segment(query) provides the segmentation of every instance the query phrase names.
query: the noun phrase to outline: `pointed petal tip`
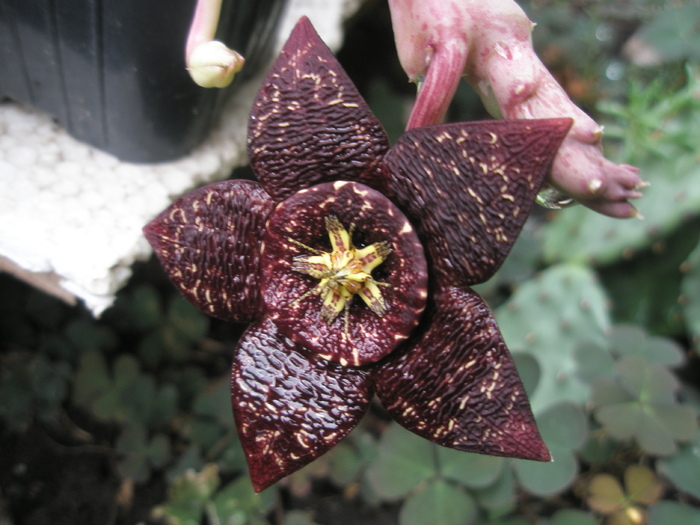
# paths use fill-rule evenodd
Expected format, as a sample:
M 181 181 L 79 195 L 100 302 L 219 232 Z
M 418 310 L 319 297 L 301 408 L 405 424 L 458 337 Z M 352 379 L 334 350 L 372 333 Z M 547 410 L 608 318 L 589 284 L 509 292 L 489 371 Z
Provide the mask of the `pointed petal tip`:
M 292 42 L 292 45 L 298 46 L 298 42 L 307 42 L 311 40 L 320 40 L 318 33 L 310 20 L 307 16 L 302 16 L 295 25 L 290 34 L 288 42 Z M 288 43 L 284 46 L 287 47 Z
M 159 226 L 160 224 L 159 217 L 156 217 L 142 227 L 142 232 L 144 236 L 153 249 L 156 250 L 158 245 L 160 244 L 160 239 Z
M 531 439 L 531 449 L 519 459 L 542 462 L 554 462 L 553 458 L 546 445 L 540 436 L 533 422 L 533 426 L 536 436 L 532 436 L 528 439 Z
M 378 397 L 394 420 L 414 433 L 440 445 L 462 451 L 539 461 L 550 461 L 550 455 L 540 435 L 523 387 L 514 364 L 488 306 L 474 291 L 450 286 L 436 293 L 436 307 L 426 332 L 402 353 L 392 356 L 372 371 Z M 434 363 L 442 363 L 440 373 L 435 372 Z
M 269 488 L 280 480 L 284 476 L 268 476 L 266 472 L 257 469 L 250 464 L 250 459 L 246 454 L 246 459 L 248 460 L 249 474 L 251 484 L 255 493 L 258 494 Z

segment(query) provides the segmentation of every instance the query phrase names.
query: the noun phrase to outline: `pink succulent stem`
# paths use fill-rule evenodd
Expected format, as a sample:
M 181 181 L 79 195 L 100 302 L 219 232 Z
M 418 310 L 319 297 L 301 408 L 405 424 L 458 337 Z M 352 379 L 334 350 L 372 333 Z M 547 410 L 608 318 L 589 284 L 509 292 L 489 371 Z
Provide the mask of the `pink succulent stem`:
M 555 158 L 548 181 L 553 187 L 594 210 L 611 217 L 625 218 L 638 216 L 636 209 L 627 200 L 642 197 L 640 190 L 646 186 L 639 177 L 637 168 L 624 164 L 616 164 L 603 157 L 601 142 L 603 128 L 575 105 L 535 54 L 532 44 L 531 33 L 534 25 L 518 5 L 512 0 L 389 0 L 399 59 L 411 82 L 423 80 L 407 126 L 409 128 L 441 123 L 461 77 L 465 77 L 480 96 L 488 111 L 497 118 L 524 119 L 571 117 L 575 122 Z
M 453 71 L 462 71 L 466 65 L 467 51 L 466 47 L 452 43 L 448 43 L 435 50 L 431 58 L 431 66 L 427 71 L 426 76 L 418 93 L 416 102 L 406 127 L 407 130 L 425 125 L 425 123 L 438 123 L 442 122 L 459 83 L 460 76 L 452 74 Z
M 214 39 L 220 15 L 222 0 L 198 0 L 196 6 L 189 32 L 186 47 L 186 56 L 190 57 L 194 49 L 198 46 Z

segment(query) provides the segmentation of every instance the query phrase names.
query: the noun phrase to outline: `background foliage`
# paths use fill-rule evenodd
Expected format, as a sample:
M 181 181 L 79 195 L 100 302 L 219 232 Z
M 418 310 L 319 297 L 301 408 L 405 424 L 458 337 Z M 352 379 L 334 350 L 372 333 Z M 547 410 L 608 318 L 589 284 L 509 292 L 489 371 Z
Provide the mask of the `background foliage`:
M 537 50 L 575 100 L 605 125 L 607 154 L 616 161 L 638 165 L 651 185 L 639 205 L 644 221 L 607 219 L 581 207 L 534 213 L 504 267 L 479 290 L 491 304 L 526 385 L 543 436 L 555 459 L 545 464 L 459 453 L 432 445 L 391 423 L 378 405 L 351 436 L 323 458 L 258 496 L 252 493 L 230 411 L 228 365 L 240 328 L 210 320 L 175 294 L 156 263 L 137 265 L 133 280 L 102 319 L 95 320 L 79 307 L 71 308 L 0 274 L 0 524 L 254 524 L 307 525 L 318 524 L 485 525 L 700 524 L 700 391 L 700 154 L 700 6 L 695 2 L 538 1 L 522 4 L 538 25 L 535 35 Z M 401 132 L 413 95 L 396 59 L 385 3 L 370 0 L 349 24 L 346 44 L 339 56 L 394 140 Z M 463 85 L 451 109 L 449 120 L 472 120 L 485 116 L 476 95 Z

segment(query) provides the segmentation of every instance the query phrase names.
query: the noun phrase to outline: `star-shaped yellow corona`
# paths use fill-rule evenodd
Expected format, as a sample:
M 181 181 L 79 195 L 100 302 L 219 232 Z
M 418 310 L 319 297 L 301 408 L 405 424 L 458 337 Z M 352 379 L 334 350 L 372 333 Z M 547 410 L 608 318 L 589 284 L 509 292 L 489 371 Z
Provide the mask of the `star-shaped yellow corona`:
M 386 313 L 387 309 L 380 287 L 388 284 L 376 281 L 370 273 L 384 261 L 392 251 L 387 241 L 377 242 L 362 248 L 354 247 L 352 240 L 354 225 L 348 231 L 335 216 L 325 217 L 325 225 L 331 242 L 331 252 L 325 252 L 305 245 L 301 246 L 314 255 L 301 255 L 294 258 L 293 270 L 320 280 L 317 286 L 308 292 L 320 296 L 322 300 L 321 317 L 326 323 L 331 324 L 343 310 L 347 311 L 354 295 L 358 295 L 371 310 L 380 317 Z

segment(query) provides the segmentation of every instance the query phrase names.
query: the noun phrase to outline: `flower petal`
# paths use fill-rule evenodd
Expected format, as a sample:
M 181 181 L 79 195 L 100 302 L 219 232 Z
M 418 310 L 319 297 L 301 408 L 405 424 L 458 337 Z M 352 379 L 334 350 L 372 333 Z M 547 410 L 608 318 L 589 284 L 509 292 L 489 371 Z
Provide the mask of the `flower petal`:
M 238 431 L 246 456 L 254 489 L 259 492 L 312 461 L 333 447 L 355 427 L 365 412 L 373 394 L 371 383 L 366 372 L 359 369 L 347 369 L 314 356 L 280 334 L 272 321 L 266 319 L 249 327 L 240 340 L 234 358 L 232 373 L 232 404 Z
M 423 248 L 408 220 L 394 204 L 377 191 L 356 182 L 338 181 L 317 185 L 299 192 L 280 203 L 270 217 L 264 239 L 261 264 L 263 295 L 268 314 L 284 335 L 323 357 L 344 365 L 360 366 L 380 360 L 407 338 L 418 324 L 426 302 L 428 274 Z M 344 228 L 353 229 L 352 241 L 357 247 L 378 246 L 376 253 L 383 261 L 371 273 L 372 280 L 364 283 L 362 288 L 346 293 L 336 277 L 330 274 L 319 280 L 325 274 L 314 263 L 322 259 L 333 260 L 334 256 L 304 257 L 310 253 L 332 250 L 326 220 L 334 216 Z M 369 255 L 362 248 L 356 253 L 361 269 L 372 266 Z M 371 282 L 381 283 L 375 288 Z
M 252 166 L 269 194 L 276 200 L 281 200 L 301 189 L 323 182 L 346 180 L 370 183 L 376 177 L 379 160 L 389 148 L 388 139 L 382 127 L 334 56 L 317 34 L 308 19 L 301 18 L 265 80 L 254 102 L 248 129 L 248 152 Z
M 571 124 L 570 118 L 545 120 L 495 121 L 450 124 L 412 129 L 403 135 L 385 159 L 389 180 L 385 192 L 408 214 L 425 245 L 438 278 L 446 285 L 464 286 L 486 281 L 499 268 L 520 232 L 560 144 Z
M 261 316 L 260 284 L 260 247 L 266 221 L 275 204 L 259 183 L 243 180 L 229 180 L 202 187 L 180 198 L 145 227 L 144 233 L 177 288 L 188 300 L 209 315 L 229 321 L 250 321 Z
M 515 367 L 490 310 L 475 291 L 449 287 L 440 291 L 436 299 L 436 308 L 427 330 L 400 355 L 393 355 L 372 371 L 378 396 L 392 417 L 406 428 L 438 444 L 460 450 L 501 456 L 548 461 L 550 456 L 539 434 L 525 393 Z

